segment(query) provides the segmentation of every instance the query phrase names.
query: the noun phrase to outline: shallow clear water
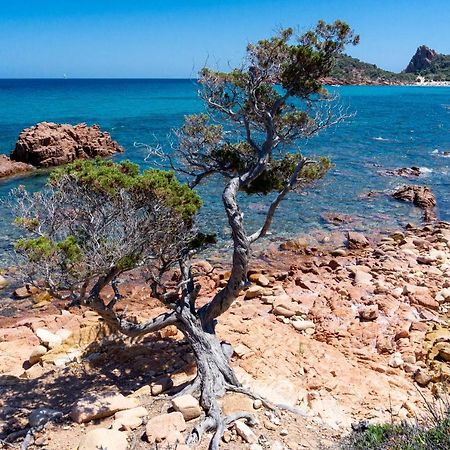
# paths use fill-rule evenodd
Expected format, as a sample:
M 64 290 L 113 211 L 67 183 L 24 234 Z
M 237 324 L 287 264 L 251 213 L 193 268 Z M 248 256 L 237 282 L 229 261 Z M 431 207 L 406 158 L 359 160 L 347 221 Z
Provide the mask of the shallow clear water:
M 335 167 L 326 179 L 303 195 L 292 194 L 279 209 L 273 230 L 276 235 L 298 234 L 326 225 L 320 217 L 325 211 L 340 212 L 355 217 L 356 228 L 365 229 L 384 227 L 394 227 L 406 222 L 419 220 L 421 212 L 410 206 L 390 199 L 388 195 L 381 195 L 367 199 L 363 196 L 370 191 L 387 191 L 404 182 L 416 182 L 431 185 L 437 197 L 440 217 L 450 221 L 450 158 L 441 156 L 438 152 L 450 151 L 450 88 L 406 87 L 367 87 L 333 87 L 340 95 L 342 103 L 356 113 L 355 117 L 305 144 L 305 153 L 312 155 L 326 155 L 332 158 Z M 126 149 L 125 155 L 118 155 L 115 159 L 130 159 L 146 167 L 147 150 L 133 146 L 135 142 L 166 144 L 169 131 L 182 123 L 184 115 L 200 111 L 202 106 L 196 97 L 196 83 L 189 80 L 0 80 L 0 153 L 9 153 L 22 129 L 44 120 L 66 123 L 97 123 Z M 215 182 L 202 190 L 206 205 L 202 214 L 208 218 L 207 224 L 218 223 L 216 230 L 221 234 L 227 231 L 220 199 L 220 186 Z M 409 167 L 414 165 L 429 169 L 426 174 L 415 180 L 382 176 L 378 172 L 381 168 Z M 22 184 L 32 189 L 38 189 L 45 181 L 45 175 L 0 181 L 0 199 L 5 197 L 12 187 Z M 249 229 L 255 228 L 262 219 L 267 198 L 252 198 L 250 211 L 246 216 Z M 0 219 L 0 253 L 10 246 L 12 232 L 8 211 L 3 207 Z

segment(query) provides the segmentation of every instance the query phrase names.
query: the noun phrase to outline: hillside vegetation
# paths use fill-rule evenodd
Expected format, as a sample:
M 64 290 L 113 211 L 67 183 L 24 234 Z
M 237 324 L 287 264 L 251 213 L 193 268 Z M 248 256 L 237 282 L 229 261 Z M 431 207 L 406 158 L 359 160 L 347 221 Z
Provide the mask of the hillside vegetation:
M 450 55 L 439 54 L 425 46 L 420 46 L 412 58 L 406 69 L 399 73 L 389 71 L 379 68 L 377 65 L 364 62 L 358 59 L 345 54 L 339 55 L 336 59 L 335 64 L 327 83 L 348 84 L 405 84 L 414 83 L 420 75 L 427 81 L 450 81 Z

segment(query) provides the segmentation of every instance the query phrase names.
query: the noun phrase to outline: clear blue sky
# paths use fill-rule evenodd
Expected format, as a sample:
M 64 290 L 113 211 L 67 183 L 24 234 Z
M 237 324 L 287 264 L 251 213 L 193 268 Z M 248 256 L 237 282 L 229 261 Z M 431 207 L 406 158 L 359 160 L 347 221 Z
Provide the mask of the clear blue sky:
M 450 53 L 450 0 L 263 0 L 89 0 L 0 0 L 0 77 L 61 77 L 64 73 L 71 77 L 189 77 L 194 75 L 207 59 L 209 65 L 222 67 L 239 62 L 247 42 L 267 37 L 280 26 L 293 26 L 304 30 L 314 25 L 318 19 L 332 20 L 339 18 L 347 21 L 361 36 L 361 44 L 349 52 L 354 56 L 387 69 L 399 71 L 404 68 L 418 45 L 426 44 L 442 53 Z

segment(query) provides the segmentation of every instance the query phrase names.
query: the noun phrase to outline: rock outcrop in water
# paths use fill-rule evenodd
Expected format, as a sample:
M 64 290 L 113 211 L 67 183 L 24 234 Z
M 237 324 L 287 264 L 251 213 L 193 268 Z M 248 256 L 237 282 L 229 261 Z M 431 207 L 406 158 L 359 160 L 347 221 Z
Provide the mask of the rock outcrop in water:
M 416 73 L 428 68 L 431 64 L 434 59 L 438 56 L 438 53 L 434 50 L 422 44 L 417 50 L 405 70 L 405 73 Z
M 426 186 L 418 185 L 404 185 L 398 189 L 393 193 L 393 197 L 400 200 L 411 202 L 416 206 L 422 208 L 424 211 L 424 221 L 430 221 L 436 218 L 435 206 L 436 208 L 436 200 L 434 195 L 430 188 Z
M 89 126 L 82 124 L 73 125 L 42 122 L 34 126 L 23 130 L 20 134 L 14 150 L 11 154 L 12 160 L 29 164 L 38 167 L 51 167 L 69 163 L 77 159 L 86 159 L 98 156 L 106 157 L 123 151 L 122 147 L 112 139 L 109 133 L 101 131 L 97 125 Z
M 27 172 L 33 170 L 33 166 L 22 162 L 13 161 L 7 156 L 2 154 L 0 157 L 0 179 L 6 177 L 15 175 Z

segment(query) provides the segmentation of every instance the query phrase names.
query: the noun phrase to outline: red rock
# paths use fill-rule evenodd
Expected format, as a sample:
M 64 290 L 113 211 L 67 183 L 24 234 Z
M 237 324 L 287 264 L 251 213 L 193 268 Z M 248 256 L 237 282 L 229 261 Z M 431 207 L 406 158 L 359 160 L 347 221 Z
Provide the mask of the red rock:
M 69 163 L 77 159 L 85 159 L 100 156 L 105 157 L 123 151 L 122 147 L 114 141 L 108 133 L 102 132 L 97 125 L 89 126 L 85 124 L 70 125 L 41 122 L 34 126 L 23 130 L 20 134 L 14 150 L 11 154 L 12 160 L 34 165 L 38 167 L 51 167 Z
M 369 246 L 369 242 L 363 234 L 355 232 L 348 232 L 347 235 L 347 245 L 349 249 L 361 249 L 365 248 Z
M 7 156 L 2 154 L 0 157 L 0 178 L 2 178 L 19 174 L 28 172 L 34 169 L 31 165 L 21 162 L 13 161 Z

